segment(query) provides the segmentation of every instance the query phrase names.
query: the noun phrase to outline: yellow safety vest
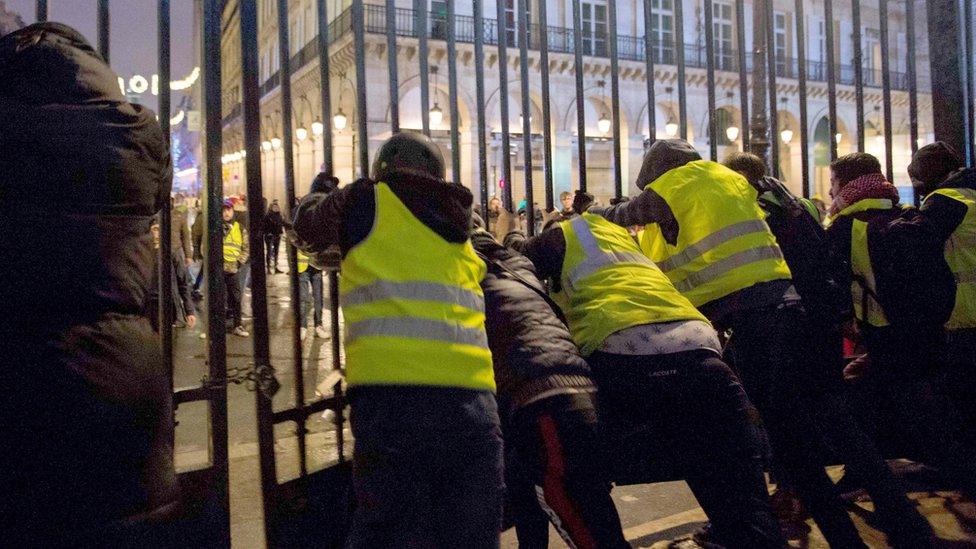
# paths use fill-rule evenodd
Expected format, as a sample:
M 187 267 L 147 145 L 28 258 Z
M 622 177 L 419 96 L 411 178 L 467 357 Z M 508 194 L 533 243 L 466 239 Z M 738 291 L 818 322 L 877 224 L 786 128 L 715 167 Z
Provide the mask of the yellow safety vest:
M 309 266 L 309 256 L 299 250 L 297 254 L 298 273 L 302 273 L 306 272 Z
M 238 222 L 233 222 L 231 229 L 227 235 L 225 235 L 223 242 L 223 257 L 225 263 L 236 263 L 242 255 L 243 245 L 243 232 Z
M 757 202 L 758 192 L 739 174 L 715 162 L 699 160 L 669 171 L 647 186 L 663 198 L 673 213 L 679 228 L 676 245 L 668 244 L 658 224 L 646 225 L 640 247 L 673 282 L 675 287 L 697 307 L 759 283 L 791 278 L 791 272 L 774 237 L 765 221 L 765 214 Z
M 633 326 L 682 320 L 705 320 L 704 316 L 679 292 L 657 266 L 644 255 L 627 230 L 593 214 L 587 213 L 560 224 L 567 245 L 560 280 L 561 290 L 554 294 L 554 298 L 566 314 L 572 336 L 585 357 L 597 350 L 609 335 Z
M 851 252 L 851 264 L 853 276 L 851 287 L 855 317 L 860 322 L 876 327 L 882 327 L 890 325 L 881 305 L 877 300 L 877 285 L 871 262 L 868 241 L 867 229 L 868 223 L 857 219 L 852 219 Z M 833 219 L 873 210 L 889 210 L 894 208 L 893 201 L 886 199 L 867 199 L 858 201 L 839 212 Z
M 460 244 L 448 242 L 416 218 L 384 182 L 375 185 L 375 221 L 368 237 L 349 251 L 342 263 L 340 297 L 344 315 L 348 382 L 350 386 L 383 385 L 443 386 L 495 391 L 494 375 L 485 327 L 484 298 L 480 285 L 487 267 L 477 256 L 470 241 Z
M 944 254 L 947 262 L 956 280 L 956 300 L 952 314 L 945 328 L 951 330 L 976 328 L 976 191 L 964 188 L 943 188 L 935 191 L 931 194 L 939 194 L 962 203 L 967 207 L 967 212 L 962 222 L 951 235 L 945 247 Z

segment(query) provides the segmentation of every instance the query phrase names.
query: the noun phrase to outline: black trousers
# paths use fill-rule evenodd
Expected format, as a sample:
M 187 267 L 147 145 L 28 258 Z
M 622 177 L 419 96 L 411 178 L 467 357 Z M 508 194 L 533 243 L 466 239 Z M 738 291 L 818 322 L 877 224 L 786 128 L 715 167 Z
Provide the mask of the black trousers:
M 278 256 L 281 238 L 280 235 L 265 235 L 266 259 L 267 268 L 277 270 L 278 262 Z
M 239 273 L 229 273 L 225 271 L 223 275 L 226 289 L 227 305 L 226 313 L 227 329 L 233 329 L 242 325 L 242 293 L 240 277 Z
M 757 415 L 737 377 L 714 352 L 702 350 L 660 355 L 634 356 L 595 352 L 588 359 L 600 389 L 600 409 L 612 424 L 628 423 L 645 425 L 657 443 L 652 447 L 663 453 L 679 474 L 683 476 L 712 523 L 718 542 L 732 549 L 745 548 L 756 549 L 785 547 L 778 522 L 771 512 L 762 468 L 764 445 L 759 436 Z
M 517 411 L 505 429 L 506 453 L 506 482 L 509 504 L 514 520 L 519 546 L 528 549 L 547 548 L 549 535 L 548 526 L 550 521 L 569 546 L 580 548 L 630 548 L 622 533 L 620 519 L 610 494 L 611 486 L 603 464 L 597 426 L 597 412 L 590 395 L 556 395 Z
M 823 436 L 806 397 L 810 389 L 811 371 L 803 354 L 809 347 L 799 343 L 812 336 L 804 323 L 804 310 L 797 304 L 761 308 L 735 313 L 729 323 L 732 334 L 725 351 L 738 372 L 747 393 L 761 415 L 779 471 L 787 478 L 833 548 L 866 548 L 826 473 L 822 460 Z

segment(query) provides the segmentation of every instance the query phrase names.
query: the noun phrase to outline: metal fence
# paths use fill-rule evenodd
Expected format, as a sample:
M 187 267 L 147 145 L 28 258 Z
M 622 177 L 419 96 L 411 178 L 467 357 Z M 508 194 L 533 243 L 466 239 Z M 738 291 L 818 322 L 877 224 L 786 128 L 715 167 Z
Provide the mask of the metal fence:
M 892 89 L 908 91 L 912 152 L 917 147 L 918 117 L 915 54 L 915 0 L 906 2 L 907 73 L 894 73 L 888 65 L 888 0 L 879 0 L 882 67 L 865 74 L 859 46 L 851 69 L 830 55 L 825 63 L 809 63 L 804 53 L 803 0 L 795 0 L 798 58 L 787 60 L 768 55 L 771 33 L 749 53 L 745 50 L 744 0 L 735 0 L 737 42 L 735 49 L 716 51 L 711 2 L 704 2 L 704 46 L 685 43 L 682 2 L 674 2 L 675 43 L 659 43 L 650 37 L 617 36 L 615 24 L 608 26 L 606 50 L 575 48 L 582 40 L 581 0 L 571 0 L 573 28 L 550 27 L 545 2 L 540 2 L 533 23 L 518 15 L 516 29 L 507 29 L 503 4 L 498 2 L 499 18 L 484 19 L 482 0 L 472 0 L 473 17 L 455 15 L 456 1 L 446 2 L 446 14 L 429 15 L 426 1 L 416 1 L 412 10 L 354 0 L 350 8 L 332 18 L 322 0 L 316 2 L 320 34 L 296 55 L 289 56 L 289 0 L 277 0 L 279 73 L 259 83 L 257 1 L 201 0 L 204 177 L 206 303 L 208 314 L 206 379 L 198 386 L 174 391 L 175 404 L 206 403 L 209 420 L 209 466 L 180 476 L 188 499 L 199 499 L 187 512 L 205 514 L 211 545 L 226 546 L 230 544 L 228 490 L 227 356 L 223 312 L 224 297 L 221 207 L 223 192 L 221 165 L 223 113 L 243 120 L 248 203 L 262 205 L 260 99 L 272 89 L 280 86 L 287 216 L 295 200 L 295 171 L 292 139 L 291 79 L 279 77 L 319 59 L 321 120 L 332 120 L 329 46 L 348 32 L 354 43 L 357 111 L 367 113 L 365 41 L 367 33 L 384 34 L 392 52 L 400 39 L 416 39 L 421 73 L 426 74 L 429 40 L 447 41 L 453 166 L 459 166 L 456 43 L 472 42 L 476 66 L 484 68 L 485 46 L 497 47 L 501 88 L 507 90 L 508 48 L 516 48 L 523 60 L 533 48 L 541 57 L 543 164 L 547 209 L 553 206 L 549 73 L 549 53 L 571 53 L 578 68 L 587 56 L 609 57 L 615 190 L 618 197 L 624 192 L 620 153 L 619 61 L 642 61 L 647 75 L 654 75 L 656 64 L 676 66 L 680 137 L 688 136 L 686 69 L 706 69 L 711 157 L 717 157 L 715 71 L 731 71 L 739 73 L 742 126 L 762 129 L 745 135 L 743 146 L 777 135 L 776 78 L 796 78 L 799 91 L 804 189 L 809 189 L 810 134 L 806 121 L 808 81 L 826 81 L 828 89 L 830 136 L 837 133 L 837 85 L 853 84 L 857 96 L 859 148 L 863 150 L 865 86 L 881 86 L 888 176 L 892 177 Z M 262 215 L 251 214 L 248 228 L 252 257 L 253 365 L 244 377 L 255 387 L 262 488 L 268 545 L 340 545 L 348 514 L 348 494 L 337 488 L 348 471 L 344 436 L 345 398 L 338 382 L 327 399 L 305 394 L 298 306 L 292 307 L 292 364 L 272 364 Z M 973 28 L 971 11 L 961 12 L 954 0 L 927 0 L 929 25 L 959 24 L 965 43 L 931 31 L 933 94 L 936 136 L 957 144 L 973 158 Z M 242 104 L 221 113 L 221 21 L 226 9 L 239 9 Z M 335 411 L 337 462 L 315 472 L 307 465 L 307 419 L 326 410 Z M 299 449 L 299 477 L 283 483 L 278 481 L 274 430 L 277 425 L 292 425 Z M 484 72 L 478 69 L 475 77 L 480 187 L 487 197 L 487 139 Z M 159 79 L 170 81 L 170 1 L 158 0 Z M 338 261 L 328 269 L 332 322 L 332 370 L 342 370 L 339 326 Z M 274 411 L 275 374 L 290 367 L 294 375 L 294 406 Z M 173 370 L 172 310 L 160 306 L 161 341 L 167 368 Z M 109 60 L 109 0 L 98 0 L 98 51 Z M 168 137 L 171 105 L 170 86 L 162 85 L 159 94 L 159 121 Z M 292 304 L 300 303 L 296 249 L 287 244 Z M 849 1 L 858 15 L 861 0 L 823 0 L 828 44 L 834 41 L 833 2 Z M 530 122 L 526 116 L 521 127 L 526 175 L 531 178 Z M 766 73 L 768 96 L 749 94 L 750 73 Z M 758 0 L 756 19 L 772 29 L 773 2 Z M 430 134 L 429 89 L 421 78 L 423 132 Z M 171 295 L 171 261 L 161 260 L 161 296 Z M 579 138 L 579 189 L 587 188 L 585 140 Z M 323 132 L 324 173 L 332 174 L 332 134 Z M 520 63 L 522 112 L 528 112 L 528 63 Z M 398 67 L 393 55 L 388 66 L 390 97 L 398 97 Z M 583 70 L 575 70 L 576 112 L 583 112 Z M 368 147 L 360 146 L 357 161 L 363 174 L 369 173 Z M 170 209 L 161 211 L 161 234 L 170 235 Z M 369 136 L 367 116 L 356 116 L 358 135 Z M 390 102 L 392 130 L 399 130 L 397 100 Z M 47 0 L 37 0 L 37 20 L 47 20 Z M 646 78 L 648 105 L 656 104 L 653 78 Z M 504 115 L 500 135 L 506 150 L 511 132 Z M 525 185 L 529 220 L 533 217 L 532 184 Z M 165 259 L 172 252 L 170 239 L 162 238 L 160 254 Z M 643 0 L 645 23 L 650 28 L 652 0 Z M 656 135 L 653 108 L 647 111 L 651 140 Z M 510 182 L 512 166 L 507 154 L 502 176 Z M 512 207 L 512 187 L 505 187 L 504 203 Z M 608 2 L 610 21 L 616 20 L 616 2 Z M 577 116 L 579 136 L 587 134 L 582 116 Z M 527 0 L 518 0 L 518 14 L 527 14 Z M 768 139 L 773 158 L 777 158 L 777 139 Z M 830 157 L 837 156 L 837 144 L 830 138 Z M 506 94 L 502 94 L 501 112 L 507 112 Z M 766 122 L 766 129 L 749 115 Z

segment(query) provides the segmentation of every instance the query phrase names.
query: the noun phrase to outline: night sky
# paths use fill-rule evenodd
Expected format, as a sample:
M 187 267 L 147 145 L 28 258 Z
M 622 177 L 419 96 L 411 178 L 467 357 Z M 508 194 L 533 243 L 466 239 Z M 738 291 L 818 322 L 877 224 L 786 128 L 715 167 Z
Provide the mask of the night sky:
M 148 78 L 157 72 L 157 0 L 110 0 L 111 33 L 110 54 L 112 68 L 128 81 L 131 76 L 138 74 Z M 172 79 L 180 79 L 188 75 L 193 67 L 199 64 L 193 57 L 193 0 L 171 0 L 171 37 Z M 68 24 L 82 33 L 97 48 L 97 4 L 96 0 L 48 0 L 49 20 Z M 35 21 L 35 0 L 5 0 L 8 10 L 20 13 L 27 25 Z M 147 92 L 140 96 L 140 102 L 152 108 L 156 109 L 156 97 Z

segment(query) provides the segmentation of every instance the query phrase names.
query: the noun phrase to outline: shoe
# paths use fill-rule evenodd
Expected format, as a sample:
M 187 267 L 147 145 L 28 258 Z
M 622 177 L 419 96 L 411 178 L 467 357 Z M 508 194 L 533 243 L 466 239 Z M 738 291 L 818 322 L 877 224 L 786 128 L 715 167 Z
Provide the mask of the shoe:
M 307 336 L 308 328 L 304 327 L 302 327 L 300 331 L 300 338 L 303 342 L 305 340 Z
M 328 339 L 332 336 L 326 331 L 322 325 L 315 326 L 315 336 L 322 339 Z
M 240 337 L 248 337 L 250 333 L 246 331 L 243 326 L 236 326 L 232 331 L 233 334 Z
M 285 272 L 285 271 L 275 268 L 275 274 L 284 274 Z

